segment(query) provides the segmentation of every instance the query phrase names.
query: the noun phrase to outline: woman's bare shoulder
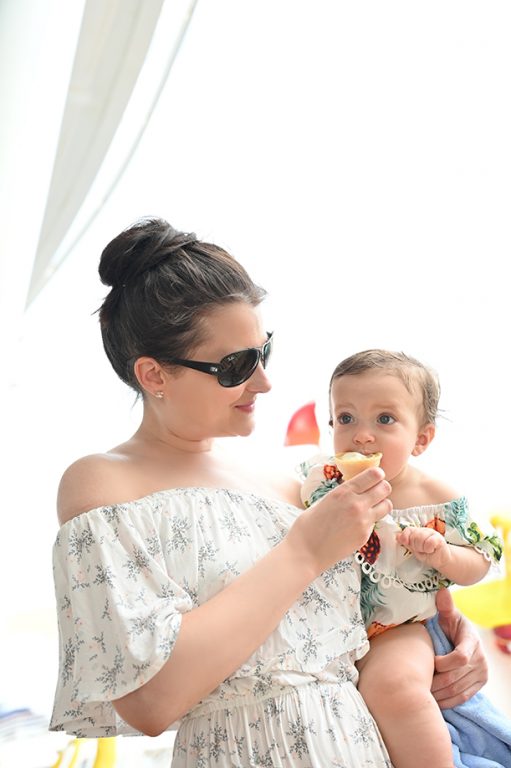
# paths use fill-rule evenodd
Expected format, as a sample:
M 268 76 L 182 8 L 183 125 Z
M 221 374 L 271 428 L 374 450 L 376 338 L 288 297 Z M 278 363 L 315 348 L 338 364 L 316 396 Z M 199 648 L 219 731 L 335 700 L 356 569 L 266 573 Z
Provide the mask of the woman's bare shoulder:
M 115 452 L 109 453 L 87 455 L 73 462 L 64 472 L 60 481 L 57 497 L 57 513 L 60 526 L 78 515 L 92 509 L 114 503 L 120 499 L 125 492 L 126 460 L 122 455 Z
M 284 471 L 277 472 L 273 469 L 267 473 L 266 477 L 268 484 L 273 490 L 274 495 L 283 501 L 299 508 L 303 508 L 303 503 L 300 496 L 300 489 L 301 485 L 297 478 L 289 472 Z

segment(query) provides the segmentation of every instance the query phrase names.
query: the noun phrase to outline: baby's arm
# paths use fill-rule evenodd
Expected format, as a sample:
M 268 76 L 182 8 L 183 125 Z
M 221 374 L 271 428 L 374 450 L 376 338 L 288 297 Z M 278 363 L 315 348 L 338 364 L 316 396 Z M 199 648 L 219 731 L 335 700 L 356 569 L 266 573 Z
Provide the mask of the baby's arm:
M 486 574 L 490 566 L 489 560 L 471 546 L 460 546 L 449 544 L 440 533 L 429 528 L 409 526 L 397 534 L 396 538 L 398 543 L 410 550 L 417 559 L 434 568 L 448 579 L 460 585 L 469 585 L 480 581 Z

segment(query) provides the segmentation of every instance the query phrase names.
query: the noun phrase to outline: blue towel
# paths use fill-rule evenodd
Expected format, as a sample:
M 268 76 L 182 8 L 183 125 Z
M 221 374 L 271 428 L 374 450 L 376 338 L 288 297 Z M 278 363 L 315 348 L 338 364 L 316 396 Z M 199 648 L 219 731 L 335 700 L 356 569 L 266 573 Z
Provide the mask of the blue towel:
M 511 721 L 493 705 L 485 695 L 480 691 L 469 700 L 453 708 L 442 711 L 451 736 L 455 768 L 511 768 Z M 427 627 L 433 642 L 435 653 L 440 656 L 452 651 L 452 645 L 438 624 L 438 615 L 427 621 Z

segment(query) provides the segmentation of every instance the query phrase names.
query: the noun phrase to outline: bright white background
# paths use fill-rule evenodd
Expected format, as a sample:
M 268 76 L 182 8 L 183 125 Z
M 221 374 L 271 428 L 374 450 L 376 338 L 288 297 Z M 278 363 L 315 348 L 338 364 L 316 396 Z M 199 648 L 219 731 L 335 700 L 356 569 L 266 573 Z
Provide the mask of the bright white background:
M 50 548 L 56 532 L 55 497 L 59 477 L 67 465 L 82 454 L 105 450 L 129 436 L 138 422 L 139 410 L 104 358 L 95 311 L 106 293 L 97 276 L 98 257 L 106 242 L 137 217 L 152 213 L 229 249 L 269 291 L 268 327 L 275 330 L 275 350 L 271 368 L 273 391 L 259 402 L 259 428 L 247 444 L 267 455 L 282 445 L 288 420 L 298 406 L 315 399 L 322 429 L 326 423 L 326 392 L 330 372 L 339 360 L 357 350 L 377 346 L 403 350 L 436 367 L 441 377 L 445 418 L 440 420 L 436 442 L 420 460 L 422 467 L 442 476 L 468 495 L 482 516 L 509 505 L 509 277 L 511 186 L 511 46 L 511 8 L 508 2 L 346 2 L 330 0 L 200 0 L 183 45 L 157 109 L 122 181 L 18 328 L 11 330 L 20 340 L 1 368 L 8 385 L 3 417 L 3 530 L 0 563 L 4 612 L 1 704 L 31 704 L 41 712 L 50 710 L 57 664 Z

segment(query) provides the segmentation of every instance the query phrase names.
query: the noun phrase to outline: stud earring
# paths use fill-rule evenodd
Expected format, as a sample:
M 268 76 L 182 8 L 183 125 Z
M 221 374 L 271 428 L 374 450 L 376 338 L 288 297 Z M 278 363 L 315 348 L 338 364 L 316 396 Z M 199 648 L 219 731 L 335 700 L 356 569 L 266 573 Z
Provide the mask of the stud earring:
M 163 399 L 164 395 L 164 392 L 162 391 L 156 391 L 155 393 L 155 397 L 157 397 L 159 399 Z

